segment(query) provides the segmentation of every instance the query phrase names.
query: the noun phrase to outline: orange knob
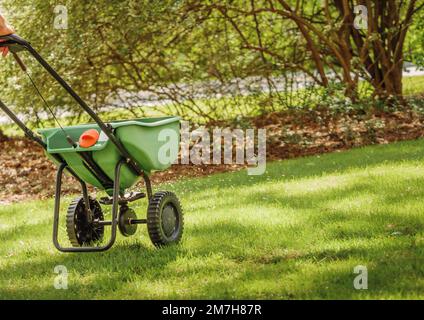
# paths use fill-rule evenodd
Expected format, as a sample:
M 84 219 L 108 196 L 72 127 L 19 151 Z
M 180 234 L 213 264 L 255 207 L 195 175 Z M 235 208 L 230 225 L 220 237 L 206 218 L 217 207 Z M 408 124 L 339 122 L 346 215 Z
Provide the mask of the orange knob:
M 80 137 L 79 142 L 79 146 L 83 148 L 87 148 L 91 147 L 95 145 L 99 139 L 99 135 L 100 136 L 98 131 L 94 129 L 92 129 L 85 131 Z

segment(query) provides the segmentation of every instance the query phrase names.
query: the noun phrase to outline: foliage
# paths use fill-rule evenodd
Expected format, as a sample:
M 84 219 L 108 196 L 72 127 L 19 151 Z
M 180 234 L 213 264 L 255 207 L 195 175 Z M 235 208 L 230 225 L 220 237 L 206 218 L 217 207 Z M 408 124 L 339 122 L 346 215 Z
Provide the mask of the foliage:
M 352 6 L 357 1 L 349 1 L 349 8 L 341 6 L 346 1 L 263 1 L 234 0 L 225 2 L 208 0 L 201 1 L 179 0 L 151 1 L 119 0 L 81 1 L 36 0 L 30 2 L 23 0 L 3 0 L 2 5 L 8 18 L 20 35 L 27 38 L 92 107 L 99 111 L 108 111 L 123 108 L 134 117 L 155 113 L 170 113 L 193 119 L 215 120 L 235 114 L 248 115 L 247 109 L 258 114 L 289 107 L 312 105 L 317 98 L 315 86 L 320 85 L 337 95 L 332 89 L 335 81 L 340 92 L 352 100 L 361 99 L 360 76 L 369 83 L 376 97 L 401 96 L 401 74 L 403 39 L 413 18 L 409 11 L 411 7 L 422 17 L 422 0 L 402 2 L 402 6 L 390 1 L 380 7 L 382 2 L 371 2 L 371 9 L 383 16 L 378 25 L 370 24 L 369 32 L 352 29 Z M 2 99 L 25 114 L 29 120 L 50 117 L 28 81 L 10 56 L 0 67 L 1 74 L 0 83 L 4 92 Z M 60 117 L 73 117 L 77 122 L 82 119 L 82 112 L 62 89 L 27 56 L 22 56 L 37 84 Z M 69 15 L 68 30 L 54 29 L 55 6 L 65 4 Z M 423 39 L 413 35 L 408 38 L 409 43 L 416 44 Z M 422 22 L 417 21 L 411 28 L 414 33 L 420 30 Z M 418 44 L 413 60 L 420 62 L 420 48 Z M 362 46 L 355 42 L 355 35 L 365 42 Z M 387 61 L 379 60 L 386 55 L 394 58 Z M 392 41 L 396 45 L 394 49 L 387 44 Z M 395 15 L 384 15 L 388 12 L 400 13 Z
M 411 26 L 411 30 L 409 33 L 408 44 L 406 52 L 406 58 L 413 62 L 415 64 L 423 68 L 424 68 L 424 10 L 420 10 L 414 20 L 414 24 Z
M 405 40 L 414 16 L 424 6 L 424 2 L 415 0 L 407 2 L 400 2 L 395 0 L 370 2 L 341 0 L 327 1 L 311 1 L 307 3 L 300 1 L 232 1 L 228 3 L 213 1 L 192 1 L 190 9 L 206 12 L 217 11 L 228 21 L 240 38 L 244 48 L 260 52 L 264 57 L 271 57 L 285 67 L 290 66 L 307 73 L 317 83 L 325 87 L 329 87 L 330 81 L 329 71 L 344 84 L 346 96 L 352 99 L 357 98 L 357 86 L 361 76 L 374 87 L 374 95 L 383 99 L 402 96 L 402 74 Z M 314 72 L 308 69 L 303 59 L 299 61 L 281 51 L 275 41 L 267 41 L 267 34 L 269 39 L 274 39 L 278 36 L 269 26 L 269 16 L 284 20 L 288 23 L 287 31 L 289 39 L 300 42 L 307 50 L 301 50 L 314 67 Z M 356 10 L 360 4 L 364 9 L 361 17 Z M 256 30 L 257 38 L 252 40 L 251 29 Z M 290 45 L 290 41 L 282 41 L 286 45 Z M 296 57 L 303 56 L 297 52 Z

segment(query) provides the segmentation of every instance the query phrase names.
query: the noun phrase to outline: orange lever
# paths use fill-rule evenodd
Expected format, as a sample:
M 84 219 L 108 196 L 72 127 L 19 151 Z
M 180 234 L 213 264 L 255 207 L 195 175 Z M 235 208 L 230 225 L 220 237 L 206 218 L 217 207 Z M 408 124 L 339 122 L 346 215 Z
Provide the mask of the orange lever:
M 98 131 L 94 129 L 92 129 L 85 131 L 80 137 L 79 142 L 79 146 L 83 148 L 87 148 L 91 147 L 95 145 L 99 139 L 100 135 Z

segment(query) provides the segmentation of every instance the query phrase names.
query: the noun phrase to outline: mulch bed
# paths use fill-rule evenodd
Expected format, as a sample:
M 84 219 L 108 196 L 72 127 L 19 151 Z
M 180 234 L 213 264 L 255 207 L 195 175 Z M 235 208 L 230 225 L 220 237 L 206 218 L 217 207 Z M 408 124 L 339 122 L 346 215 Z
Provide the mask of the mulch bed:
M 346 113 L 335 113 L 326 109 L 287 111 L 246 119 L 246 123 L 251 127 L 267 129 L 267 160 L 292 158 L 349 149 L 353 147 L 375 144 L 384 144 L 396 141 L 417 139 L 424 136 L 424 115 L 410 110 L 386 112 L 376 110 L 372 111 L 354 111 Z M 52 197 L 54 193 L 54 184 L 56 169 L 52 162 L 47 160 L 42 149 L 36 144 L 25 138 L 9 138 L 0 133 L 0 204 L 21 201 L 21 200 Z M 242 167 L 235 165 L 174 165 L 169 170 L 152 175 L 154 183 L 178 180 L 187 177 L 203 176 L 221 172 L 238 170 Z M 79 185 L 71 177 L 65 177 L 63 186 L 66 193 L 79 193 Z M 228 126 L 228 123 L 215 123 L 210 126 Z

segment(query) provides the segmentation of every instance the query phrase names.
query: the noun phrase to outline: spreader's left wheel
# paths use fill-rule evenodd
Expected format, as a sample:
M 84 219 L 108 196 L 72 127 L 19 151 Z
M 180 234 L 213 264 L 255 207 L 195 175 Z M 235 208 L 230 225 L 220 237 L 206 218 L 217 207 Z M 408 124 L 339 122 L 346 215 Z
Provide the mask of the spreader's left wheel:
M 75 247 L 90 246 L 94 243 L 101 240 L 104 234 L 104 226 L 102 225 L 95 224 L 94 220 L 103 221 L 104 219 L 103 213 L 100 205 L 98 201 L 90 198 L 90 207 L 93 214 L 91 221 L 88 217 L 86 210 L 86 206 L 83 197 L 79 197 L 72 202 L 68 209 L 66 220 L 66 224 L 68 237 L 71 243 Z

